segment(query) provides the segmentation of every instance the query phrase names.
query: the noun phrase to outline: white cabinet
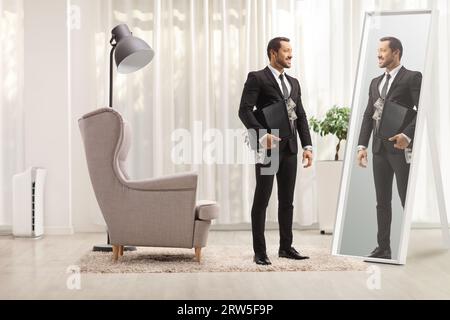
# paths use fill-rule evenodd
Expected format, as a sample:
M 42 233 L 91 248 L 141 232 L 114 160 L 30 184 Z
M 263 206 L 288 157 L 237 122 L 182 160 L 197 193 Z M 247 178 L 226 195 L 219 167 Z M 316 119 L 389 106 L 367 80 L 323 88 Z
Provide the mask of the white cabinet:
M 336 217 L 337 207 L 342 171 L 343 165 L 343 161 L 317 161 L 316 164 L 318 204 L 318 213 L 319 227 L 322 233 L 333 233 Z

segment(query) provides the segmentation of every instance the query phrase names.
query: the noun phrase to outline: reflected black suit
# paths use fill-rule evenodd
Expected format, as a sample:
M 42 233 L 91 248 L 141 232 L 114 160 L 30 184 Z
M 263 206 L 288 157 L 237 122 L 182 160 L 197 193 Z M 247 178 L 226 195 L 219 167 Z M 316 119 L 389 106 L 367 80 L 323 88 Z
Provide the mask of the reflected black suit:
M 296 103 L 296 113 L 298 118 L 295 122 L 295 127 L 293 136 L 280 142 L 279 147 L 280 162 L 277 174 L 278 196 L 278 216 L 280 231 L 280 249 L 290 249 L 292 242 L 293 201 L 296 178 L 298 146 L 296 134 L 298 133 L 303 146 L 312 145 L 307 118 L 301 99 L 301 90 L 298 79 L 285 75 L 291 86 L 290 98 Z M 254 107 L 260 110 L 266 107 L 284 99 L 282 92 L 271 70 L 267 67 L 261 71 L 250 72 L 244 87 L 239 110 L 239 117 L 247 129 L 253 129 L 257 132 L 261 129 L 267 129 L 261 119 L 258 120 L 253 111 Z M 272 190 L 274 175 L 261 175 L 262 164 L 256 164 L 256 186 L 251 214 L 252 222 L 253 246 L 256 255 L 266 254 L 266 247 L 264 235 L 266 211 Z
M 396 149 L 393 142 L 382 140 L 374 135 L 372 146 L 373 158 L 373 170 L 376 193 L 377 207 L 378 234 L 377 236 L 378 244 L 381 249 L 386 249 L 390 247 L 390 231 L 392 216 L 392 207 L 391 209 L 393 176 L 395 174 L 399 196 L 403 207 L 405 206 L 406 196 L 410 165 L 406 162 L 404 150 Z M 402 66 L 392 83 L 385 100 L 395 101 L 411 108 L 418 105 L 419 101 L 422 76 L 421 72 L 411 71 Z M 358 145 L 368 146 L 371 135 L 375 127 L 375 122 L 372 118 L 375 110 L 374 104 L 380 97 L 379 86 L 385 74 L 372 80 L 370 87 L 368 103 L 364 115 L 360 133 Z M 400 131 L 412 139 L 411 143 L 409 147 L 412 148 L 415 131 L 416 117 L 414 120 Z

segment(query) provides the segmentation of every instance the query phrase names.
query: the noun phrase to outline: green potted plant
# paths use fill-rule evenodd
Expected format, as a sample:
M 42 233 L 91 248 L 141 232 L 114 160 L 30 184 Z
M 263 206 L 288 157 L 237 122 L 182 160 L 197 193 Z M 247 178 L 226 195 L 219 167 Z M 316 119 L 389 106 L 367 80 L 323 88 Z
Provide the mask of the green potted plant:
M 347 136 L 350 117 L 350 108 L 344 107 L 334 106 L 326 113 L 324 120 L 319 120 L 314 117 L 310 119 L 310 125 L 314 131 L 322 136 L 333 135 L 337 137 L 338 142 L 335 148 L 336 153 L 333 161 L 316 161 L 316 180 L 319 193 L 327 196 L 327 201 L 319 201 L 317 206 L 319 227 L 322 234 L 331 233 L 333 232 L 337 207 L 340 184 L 343 165 L 343 161 L 339 161 L 339 153 L 342 141 L 346 140 Z
M 339 161 L 339 153 L 342 141 L 347 139 L 348 128 L 350 117 L 350 108 L 346 107 L 341 107 L 335 106 L 326 113 L 325 118 L 321 121 L 313 117 L 310 120 L 310 124 L 314 132 L 319 133 L 322 137 L 330 134 L 336 136 L 338 140 L 336 147 L 335 161 Z

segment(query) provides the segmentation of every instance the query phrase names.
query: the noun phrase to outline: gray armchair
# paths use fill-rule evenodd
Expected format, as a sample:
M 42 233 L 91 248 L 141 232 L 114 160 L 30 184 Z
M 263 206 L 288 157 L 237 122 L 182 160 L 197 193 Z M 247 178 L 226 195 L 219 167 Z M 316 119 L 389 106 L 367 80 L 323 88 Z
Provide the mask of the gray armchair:
M 98 202 L 109 232 L 110 241 L 113 246 L 113 259 L 117 261 L 118 257 L 123 255 L 123 245 L 137 246 L 191 248 L 195 248 L 196 259 L 200 262 L 201 256 L 201 248 L 206 246 L 209 229 L 212 220 L 218 217 L 219 207 L 214 201 L 200 201 L 196 205 L 197 173 L 180 174 L 145 180 L 134 181 L 129 179 L 124 164 L 130 147 L 131 135 L 131 129 L 118 112 L 110 108 L 101 108 L 84 116 L 78 121 L 84 145 L 90 179 Z

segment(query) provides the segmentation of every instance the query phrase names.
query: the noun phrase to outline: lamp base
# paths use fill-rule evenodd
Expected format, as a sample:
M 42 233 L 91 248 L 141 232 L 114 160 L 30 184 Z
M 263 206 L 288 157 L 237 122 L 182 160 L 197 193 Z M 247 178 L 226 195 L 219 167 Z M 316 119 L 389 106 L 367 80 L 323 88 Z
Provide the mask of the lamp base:
M 106 245 L 95 245 L 92 250 L 94 252 L 112 252 L 112 245 L 104 244 Z M 124 251 L 129 251 L 129 252 L 138 250 L 137 249 L 137 248 L 133 246 L 124 246 Z

